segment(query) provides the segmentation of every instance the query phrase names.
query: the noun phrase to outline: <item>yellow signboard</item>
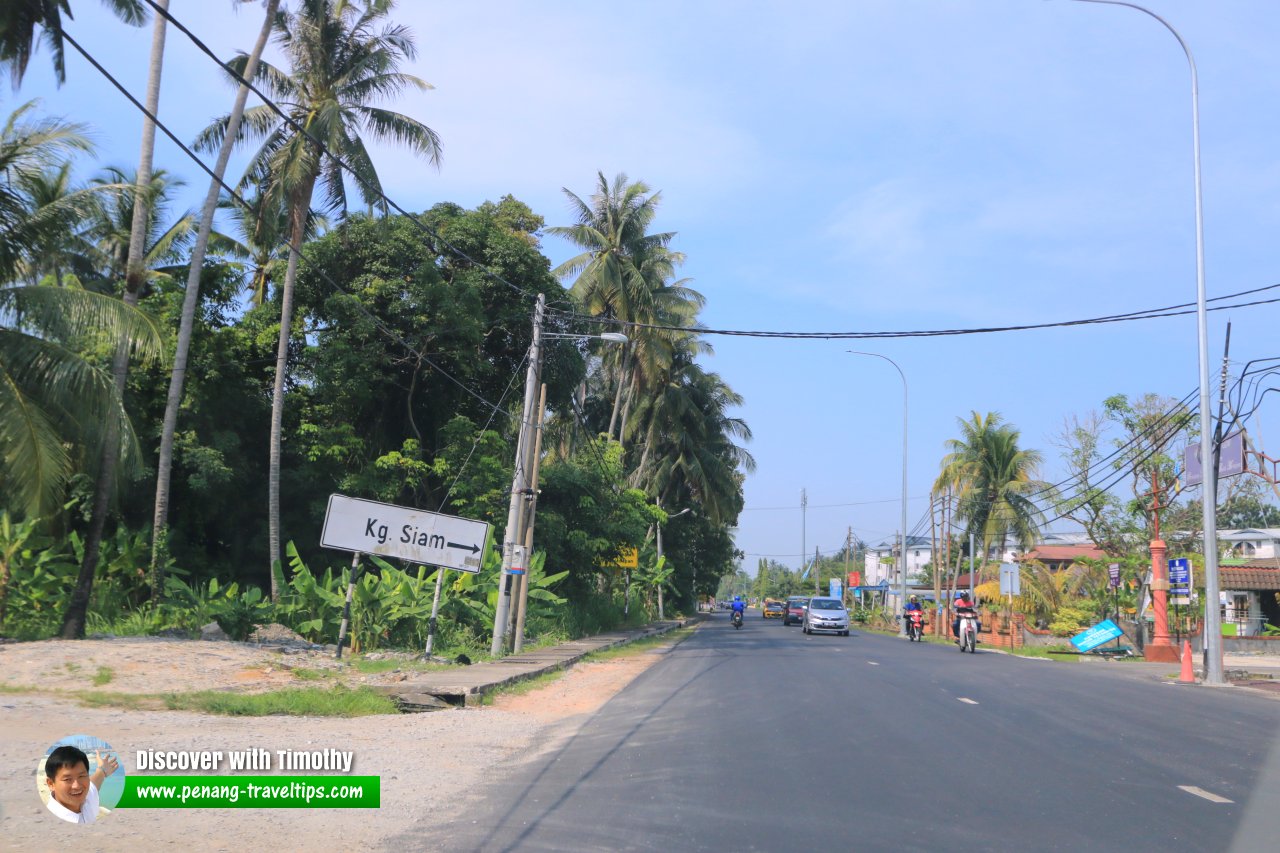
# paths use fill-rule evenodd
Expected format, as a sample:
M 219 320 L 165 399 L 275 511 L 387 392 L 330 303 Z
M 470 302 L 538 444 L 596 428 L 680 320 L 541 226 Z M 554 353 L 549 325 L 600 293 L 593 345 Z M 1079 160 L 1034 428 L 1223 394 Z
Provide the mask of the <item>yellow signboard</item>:
M 607 567 L 627 569 L 634 569 L 638 568 L 638 549 L 625 547 L 620 549 L 620 556 L 615 560 L 605 564 Z

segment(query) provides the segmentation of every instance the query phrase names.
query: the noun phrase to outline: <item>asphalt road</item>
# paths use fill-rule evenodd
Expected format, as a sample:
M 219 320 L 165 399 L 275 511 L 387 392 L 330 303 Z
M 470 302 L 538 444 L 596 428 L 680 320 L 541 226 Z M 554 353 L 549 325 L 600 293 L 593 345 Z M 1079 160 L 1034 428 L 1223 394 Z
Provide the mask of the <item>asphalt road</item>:
M 881 635 L 809 636 L 752 612 L 739 632 L 720 613 L 633 682 L 558 749 L 516 767 L 484 789 L 482 802 L 443 833 L 399 840 L 416 849 L 590 851 L 1104 850 L 1147 851 L 1276 849 L 1280 816 L 1280 702 L 1251 691 L 1167 685 L 1122 664 L 1055 664 L 988 652 L 963 656 L 954 646 L 919 644 Z M 1216 802 L 1179 785 L 1234 802 Z

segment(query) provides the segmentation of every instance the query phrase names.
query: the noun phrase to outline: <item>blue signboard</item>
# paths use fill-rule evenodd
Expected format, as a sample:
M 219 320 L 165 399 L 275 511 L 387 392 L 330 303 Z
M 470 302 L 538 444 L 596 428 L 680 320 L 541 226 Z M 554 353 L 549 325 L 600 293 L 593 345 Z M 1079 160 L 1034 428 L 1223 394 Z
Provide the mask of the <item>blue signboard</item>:
M 838 600 L 842 598 L 842 585 L 840 580 L 836 578 L 829 578 L 829 596 Z
M 1123 635 L 1122 630 L 1109 619 L 1104 621 L 1072 637 L 1070 641 L 1080 652 L 1087 652 L 1107 642 Z
M 1187 604 L 1190 600 L 1192 582 L 1190 561 L 1186 558 L 1169 560 L 1169 593 L 1175 604 Z

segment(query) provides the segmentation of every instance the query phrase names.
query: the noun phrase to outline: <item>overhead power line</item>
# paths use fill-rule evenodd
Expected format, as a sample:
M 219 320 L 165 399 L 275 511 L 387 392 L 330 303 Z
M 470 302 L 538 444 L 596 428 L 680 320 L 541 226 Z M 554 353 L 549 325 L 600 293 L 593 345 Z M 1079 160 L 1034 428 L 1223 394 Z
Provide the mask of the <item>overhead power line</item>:
M 1194 303 L 1184 303 L 1177 305 L 1084 319 L 1016 325 L 926 330 L 892 331 L 833 331 L 817 332 L 715 329 L 700 326 L 690 327 L 623 321 L 615 319 L 575 315 L 580 320 L 592 323 L 606 323 L 622 327 L 666 331 L 690 331 L 705 335 L 783 339 L 788 340 L 859 340 L 957 336 L 1093 325 L 1180 316 L 1195 313 Z M 1208 302 L 1218 302 L 1280 288 L 1278 283 L 1209 299 Z M 1280 302 L 1278 297 L 1228 305 L 1209 306 L 1211 312 Z

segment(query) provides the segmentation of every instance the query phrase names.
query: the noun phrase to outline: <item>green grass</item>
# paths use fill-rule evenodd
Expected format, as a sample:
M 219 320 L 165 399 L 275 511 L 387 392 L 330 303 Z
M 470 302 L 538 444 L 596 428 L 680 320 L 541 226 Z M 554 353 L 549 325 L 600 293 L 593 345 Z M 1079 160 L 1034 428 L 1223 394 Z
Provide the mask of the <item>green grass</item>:
M 300 680 L 307 681 L 314 681 L 323 680 L 331 677 L 332 673 L 327 670 L 298 667 L 291 670 L 294 677 Z
M 113 680 L 114 674 L 113 670 L 109 667 L 103 666 L 99 666 L 97 672 L 92 679 L 92 683 L 96 686 L 103 686 L 109 683 Z
M 164 707 L 160 697 L 154 694 L 127 694 L 103 691 L 78 691 L 70 694 L 86 707 L 99 708 L 122 708 L 128 710 L 158 710 Z
M 398 713 L 395 703 L 388 697 L 364 687 L 353 689 L 336 686 L 332 688 L 289 688 L 258 694 L 241 694 L 212 691 L 167 694 L 163 696 L 165 707 L 171 710 L 190 710 L 213 714 L 233 716 L 309 716 L 350 717 Z

